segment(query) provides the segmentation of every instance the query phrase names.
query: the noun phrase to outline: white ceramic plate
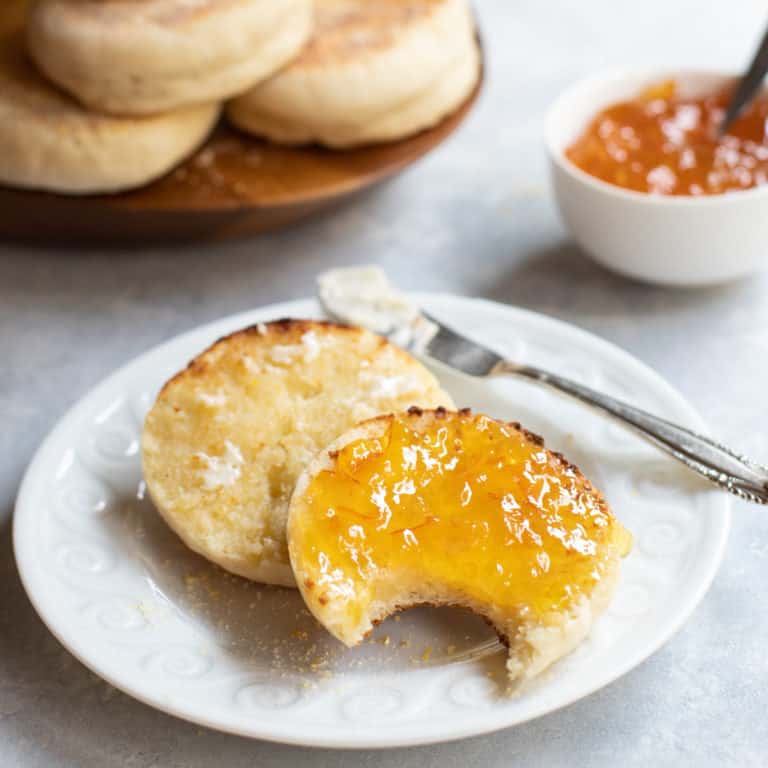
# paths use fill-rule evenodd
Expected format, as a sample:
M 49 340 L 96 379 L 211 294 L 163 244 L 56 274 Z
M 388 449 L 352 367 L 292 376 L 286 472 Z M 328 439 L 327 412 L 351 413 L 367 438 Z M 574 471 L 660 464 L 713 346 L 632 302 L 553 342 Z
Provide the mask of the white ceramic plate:
M 379 626 L 370 642 L 348 651 L 316 627 L 295 591 L 255 585 L 225 574 L 186 550 L 155 514 L 142 486 L 138 444 L 141 420 L 162 383 L 215 338 L 249 324 L 278 317 L 319 315 L 315 302 L 303 301 L 243 313 L 189 332 L 141 356 L 99 385 L 67 414 L 43 444 L 29 468 L 19 493 L 14 524 L 15 551 L 23 582 L 39 614 L 62 643 L 85 664 L 116 687 L 159 709 L 213 728 L 281 742 L 334 747 L 381 747 L 445 741 L 514 725 L 566 705 L 611 682 L 646 658 L 678 629 L 704 595 L 721 559 L 729 523 L 728 500 L 628 433 L 579 405 L 521 380 L 477 382 L 444 371 L 439 374 L 459 405 L 524 423 L 577 463 L 606 493 L 616 512 L 635 535 L 635 548 L 624 564 L 622 581 L 609 611 L 596 625 L 590 639 L 524 694 L 510 700 L 503 695 L 504 653 L 482 620 L 453 609 L 414 609 Z M 632 357 L 593 336 L 543 316 L 484 301 L 429 295 L 419 297 L 425 308 L 511 356 L 541 364 L 693 427 L 702 428 L 701 419 L 669 385 Z

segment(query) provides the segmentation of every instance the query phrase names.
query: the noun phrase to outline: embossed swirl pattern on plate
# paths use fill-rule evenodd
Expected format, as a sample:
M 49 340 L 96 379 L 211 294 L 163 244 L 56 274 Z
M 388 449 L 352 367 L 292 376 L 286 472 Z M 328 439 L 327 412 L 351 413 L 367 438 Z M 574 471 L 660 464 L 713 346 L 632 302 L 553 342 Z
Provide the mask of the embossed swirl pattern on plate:
M 300 703 L 307 693 L 298 681 L 282 681 L 278 682 L 268 678 L 250 681 L 243 685 L 235 692 L 234 699 L 236 704 L 244 709 L 262 712 L 263 711 L 285 710 L 293 708 Z
M 86 603 L 81 610 L 86 618 L 96 622 L 102 628 L 112 632 L 131 632 L 143 629 L 147 626 L 147 620 L 141 611 L 138 604 L 129 598 L 112 596 Z
M 406 701 L 406 695 L 401 688 L 390 685 L 372 685 L 359 690 L 343 700 L 340 706 L 340 712 L 346 719 L 354 721 L 363 721 L 374 724 L 383 718 L 391 717 L 401 711 Z
M 171 678 L 194 679 L 202 679 L 214 666 L 213 657 L 197 649 L 178 644 L 174 644 L 151 652 L 142 657 L 140 663 L 145 672 L 164 675 Z
M 62 542 L 56 547 L 54 555 L 57 563 L 63 572 L 75 575 L 99 576 L 103 576 L 116 567 L 119 557 L 117 553 L 103 546 L 82 541 L 68 542 Z

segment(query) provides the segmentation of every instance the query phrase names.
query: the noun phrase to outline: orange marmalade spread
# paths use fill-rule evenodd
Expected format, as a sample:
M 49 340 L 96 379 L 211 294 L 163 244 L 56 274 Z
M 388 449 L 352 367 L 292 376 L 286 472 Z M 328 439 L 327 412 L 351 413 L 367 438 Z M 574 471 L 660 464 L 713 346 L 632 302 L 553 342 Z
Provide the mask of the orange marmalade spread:
M 717 131 L 731 95 L 728 89 L 704 97 L 687 98 L 677 95 L 675 81 L 667 81 L 647 89 L 634 99 L 612 105 L 597 115 L 580 138 L 566 150 L 566 157 L 582 170 L 604 181 L 627 189 L 654 194 L 686 196 L 712 195 L 764 185 L 768 182 L 768 136 L 766 130 L 768 99 L 764 94 L 752 102 L 721 138 Z
M 415 577 L 429 584 L 441 584 L 473 600 L 545 620 L 555 612 L 565 610 L 581 595 L 589 595 L 609 565 L 629 550 L 631 538 L 610 511 L 602 497 L 572 465 L 543 447 L 541 440 L 515 426 L 464 411 L 454 413 L 421 412 L 382 417 L 387 427 L 380 436 L 354 440 L 337 453 L 332 469 L 317 472 L 307 488 L 308 510 L 296 526 L 292 543 L 300 550 L 308 586 L 329 597 L 354 595 L 365 603 L 374 598 L 369 589 L 379 577 L 411 583 Z M 365 607 L 354 603 L 347 608 L 354 619 Z

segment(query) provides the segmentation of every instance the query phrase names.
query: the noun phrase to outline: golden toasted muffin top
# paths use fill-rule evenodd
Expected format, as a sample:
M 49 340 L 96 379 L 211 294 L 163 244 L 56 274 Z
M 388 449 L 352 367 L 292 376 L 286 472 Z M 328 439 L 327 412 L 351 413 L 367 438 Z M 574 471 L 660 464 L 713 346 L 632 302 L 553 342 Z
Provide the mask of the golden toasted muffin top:
M 366 53 L 393 47 L 405 30 L 417 22 L 423 22 L 446 0 L 315 0 L 315 30 L 311 39 L 296 59 L 288 66 L 292 69 L 310 68 L 355 60 Z
M 38 4 L 44 4 L 57 13 L 57 19 L 62 23 L 67 23 L 120 24 L 139 25 L 148 23 L 159 27 L 178 28 L 204 21 L 207 16 L 235 7 L 248 4 L 249 0 L 96 0 L 32 0 Z
M 430 372 L 407 353 L 364 329 L 311 320 L 285 320 L 254 326 L 217 342 L 165 385 L 147 417 L 142 440 L 142 457 L 148 489 L 162 515 L 192 548 L 231 571 L 255 579 L 292 585 L 285 534 L 288 504 L 297 478 L 319 450 L 360 420 L 417 404 L 434 406 L 451 402 Z

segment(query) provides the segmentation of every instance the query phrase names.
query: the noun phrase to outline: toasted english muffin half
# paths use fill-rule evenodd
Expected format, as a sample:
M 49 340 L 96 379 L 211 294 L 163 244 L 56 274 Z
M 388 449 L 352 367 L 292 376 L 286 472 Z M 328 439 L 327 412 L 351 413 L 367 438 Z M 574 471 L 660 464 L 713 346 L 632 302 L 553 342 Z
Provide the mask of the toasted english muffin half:
M 45 75 L 92 109 L 116 114 L 145 115 L 225 99 L 245 90 L 272 74 L 296 55 L 311 34 L 312 0 L 98 0 L 32 0 L 28 21 L 28 48 L 34 60 Z
M 226 108 L 229 119 L 241 130 L 282 143 L 299 144 L 315 142 L 334 147 L 347 147 L 399 139 L 433 126 L 455 110 L 468 98 L 479 78 L 481 64 L 474 25 L 467 0 L 316 0 L 315 29 L 312 39 L 295 60 L 272 77 L 231 101 Z
M 289 552 L 296 579 L 309 610 L 330 632 L 349 647 L 360 643 L 376 624 L 394 612 L 420 604 L 463 606 L 485 617 L 508 647 L 507 671 L 513 687 L 531 679 L 574 648 L 588 634 L 596 617 L 605 610 L 616 586 L 620 558 L 630 550 L 631 537 L 612 514 L 601 494 L 563 457 L 546 449 L 541 439 L 519 427 L 465 411 L 415 410 L 377 417 L 355 427 L 331 443 L 309 465 L 299 479 L 291 501 L 288 524 Z
M 428 407 L 452 404 L 428 369 L 402 350 L 364 329 L 311 320 L 282 320 L 248 328 L 218 341 L 164 386 L 145 421 L 141 444 L 144 475 L 149 492 L 160 514 L 189 547 L 229 571 L 256 581 L 295 586 L 288 556 L 285 529 L 289 501 L 297 478 L 320 449 L 361 420 L 416 404 Z
M 70 97 L 46 81 L 25 57 L 20 17 L 16 24 L 5 23 L 0 30 L 0 183 L 23 188 L 74 194 L 116 192 L 142 186 L 162 176 L 193 152 L 204 142 L 219 116 L 219 106 L 212 104 L 198 105 L 167 114 L 140 118 L 120 118 L 91 113 Z

